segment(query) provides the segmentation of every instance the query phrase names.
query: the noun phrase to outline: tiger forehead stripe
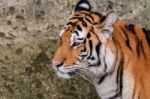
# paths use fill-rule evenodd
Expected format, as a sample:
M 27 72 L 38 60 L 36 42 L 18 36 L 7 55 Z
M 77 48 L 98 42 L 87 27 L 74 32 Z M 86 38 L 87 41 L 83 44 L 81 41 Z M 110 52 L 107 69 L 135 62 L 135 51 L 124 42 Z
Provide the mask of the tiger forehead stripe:
M 98 36 L 95 32 L 93 27 L 91 27 L 90 32 L 94 35 L 95 35 L 98 41 L 101 42 Z
M 86 17 L 85 16 L 85 20 L 89 22 L 91 24 L 93 24 L 93 22 L 90 18 Z
M 79 21 L 80 21 L 83 26 L 86 27 L 88 26 L 86 21 L 81 17 L 74 17 L 74 16 L 70 18 L 68 23 L 67 24 L 67 25 L 76 26 Z

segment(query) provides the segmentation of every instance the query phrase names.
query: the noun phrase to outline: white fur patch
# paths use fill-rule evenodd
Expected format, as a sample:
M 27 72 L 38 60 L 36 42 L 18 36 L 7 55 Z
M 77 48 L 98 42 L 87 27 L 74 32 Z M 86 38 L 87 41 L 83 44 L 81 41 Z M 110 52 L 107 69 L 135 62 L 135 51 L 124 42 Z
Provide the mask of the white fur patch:
M 83 31 L 78 31 L 80 37 L 78 38 L 85 38 L 85 36 L 87 33 L 88 32 L 84 29 L 81 30 Z
M 88 9 L 90 8 L 88 4 L 87 3 L 83 3 L 78 6 Z
M 114 65 L 115 60 L 115 56 L 109 48 L 106 48 L 106 52 L 105 61 L 108 67 L 107 68 L 108 71 L 106 72 L 110 72 L 113 71 L 114 67 L 113 65 Z
M 84 41 L 80 41 L 76 39 L 79 38 L 85 38 L 87 33 L 88 32 L 84 29 L 81 30 L 83 31 L 77 31 L 79 35 L 79 37 L 76 33 L 72 33 L 71 35 L 70 42 L 71 40 L 70 46 L 72 46 L 74 42 L 80 42 L 80 43 Z
M 107 77 L 106 77 L 104 82 L 102 83 L 100 84 L 102 85 L 100 85 L 96 83 L 95 86 L 98 93 L 101 97 L 103 99 L 109 99 L 109 97 L 114 96 L 116 93 L 115 89 L 116 91 L 117 88 L 116 80 L 117 79 L 113 78 L 113 76 L 109 76 Z
M 70 72 L 68 71 L 70 70 L 65 69 L 64 66 L 60 66 L 62 67 L 59 67 L 57 71 L 57 75 L 62 78 L 69 79 L 70 77 L 70 75 L 66 73 Z
M 104 81 L 100 84 L 97 83 L 97 81 L 94 83 L 95 86 L 99 95 L 100 95 L 102 99 L 106 99 L 110 97 L 115 95 L 116 93 L 115 89 L 116 90 L 117 89 L 116 78 L 117 73 L 116 72 L 114 73 L 113 74 L 106 77 L 105 80 L 106 81 Z M 98 68 L 95 69 L 96 72 L 97 70 L 97 75 L 99 71 L 99 74 L 103 74 L 104 72 L 105 67 L 105 63 L 107 64 L 107 68 L 105 72 L 109 73 L 110 72 L 114 70 L 115 68 L 114 69 L 115 56 L 109 48 L 105 48 L 107 47 L 103 44 L 101 45 L 100 54 L 101 65 L 98 70 Z M 98 80 L 100 79 L 96 79 Z
M 65 66 L 62 66 L 57 69 L 63 73 L 67 73 L 70 72 L 63 67 Z
M 123 88 L 124 88 L 123 92 L 123 96 L 124 98 L 122 99 L 132 99 L 133 92 L 135 84 L 135 82 L 130 73 L 129 75 L 129 72 L 124 72 L 123 82 L 124 80 Z
M 57 73 L 58 77 L 68 79 L 71 77 L 67 74 L 64 74 L 58 71 Z

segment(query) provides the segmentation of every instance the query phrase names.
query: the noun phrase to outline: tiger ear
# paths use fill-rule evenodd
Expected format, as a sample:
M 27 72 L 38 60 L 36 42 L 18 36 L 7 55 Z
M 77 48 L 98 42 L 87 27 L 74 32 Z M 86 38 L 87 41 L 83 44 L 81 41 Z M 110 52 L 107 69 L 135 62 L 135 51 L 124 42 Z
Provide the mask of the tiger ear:
M 87 1 L 89 0 L 80 0 L 76 5 L 74 12 L 75 11 L 90 11 L 91 10 L 91 6 L 89 2 Z
M 117 20 L 117 16 L 115 12 L 110 12 L 107 16 L 104 22 L 103 21 L 103 26 L 101 30 L 101 33 L 105 39 L 109 39 L 111 37 L 113 30 L 113 26 L 114 24 Z

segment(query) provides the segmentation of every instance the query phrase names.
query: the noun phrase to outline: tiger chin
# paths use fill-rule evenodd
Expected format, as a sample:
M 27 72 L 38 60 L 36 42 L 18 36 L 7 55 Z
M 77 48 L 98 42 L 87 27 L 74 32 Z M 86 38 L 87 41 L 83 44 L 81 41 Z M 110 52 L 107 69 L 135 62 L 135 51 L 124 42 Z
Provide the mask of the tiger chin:
M 53 57 L 52 64 L 58 76 L 69 79 L 75 75 L 80 75 L 89 80 L 95 87 L 100 98 L 103 99 L 150 99 L 150 31 L 140 27 L 141 26 L 126 23 L 122 21 L 118 20 L 117 16 L 115 12 L 110 12 L 105 16 L 97 12 L 92 11 L 90 3 L 86 0 L 81 0 L 77 3 L 73 12 L 70 16 L 67 22 L 64 27 L 61 31 L 58 37 L 57 48 Z

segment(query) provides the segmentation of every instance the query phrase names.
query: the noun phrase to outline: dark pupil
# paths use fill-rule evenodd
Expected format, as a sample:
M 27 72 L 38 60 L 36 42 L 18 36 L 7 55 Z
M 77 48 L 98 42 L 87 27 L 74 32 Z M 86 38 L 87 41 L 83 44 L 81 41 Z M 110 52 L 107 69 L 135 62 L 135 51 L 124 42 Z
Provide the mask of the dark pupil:
M 76 42 L 72 45 L 75 46 L 79 46 L 81 44 L 77 42 Z

